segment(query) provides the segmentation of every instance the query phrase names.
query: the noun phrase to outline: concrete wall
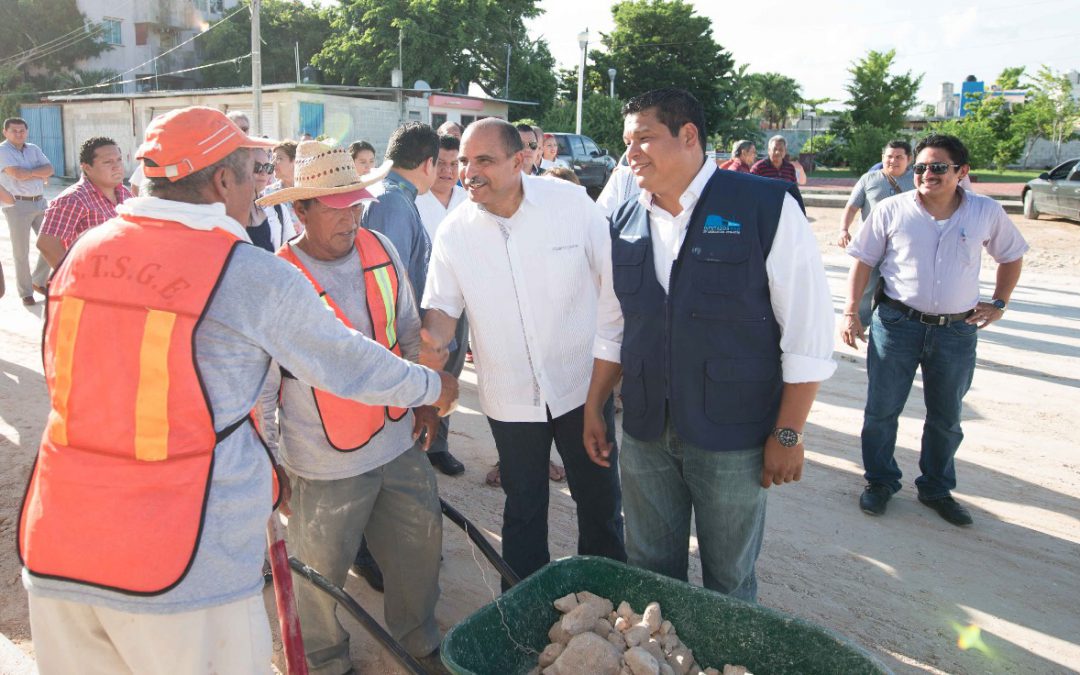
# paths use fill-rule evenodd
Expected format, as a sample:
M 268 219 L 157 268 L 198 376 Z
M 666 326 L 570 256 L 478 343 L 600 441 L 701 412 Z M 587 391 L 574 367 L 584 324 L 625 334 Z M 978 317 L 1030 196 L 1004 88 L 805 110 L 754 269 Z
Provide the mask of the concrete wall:
M 1055 149 L 1053 144 L 1043 139 L 1039 139 L 1034 143 L 1027 160 L 1026 168 L 1039 169 L 1048 169 L 1068 159 L 1080 157 L 1080 141 L 1072 141 L 1062 144 L 1059 158 L 1055 160 Z M 1022 154 L 1020 162 L 1024 159 Z
M 172 96 L 155 97 L 108 101 L 98 100 L 71 101 L 62 103 L 65 146 L 65 175 L 74 176 L 78 174 L 78 148 L 89 137 L 103 135 L 113 138 L 120 145 L 128 175 L 135 168 L 134 154 L 151 119 L 172 110 L 193 105 L 202 105 L 216 108 L 226 112 L 238 110 L 251 116 L 252 100 L 250 93 L 220 94 L 179 94 Z M 323 104 L 324 108 L 324 131 L 326 136 L 344 146 L 356 140 L 366 140 L 375 146 L 378 158 L 385 152 L 389 137 L 399 123 L 400 111 L 396 102 L 295 91 L 276 91 L 263 93 L 262 131 L 264 135 L 277 139 L 297 138 L 299 133 L 299 101 Z M 406 98 L 405 120 L 425 121 L 429 119 L 427 103 L 423 98 Z

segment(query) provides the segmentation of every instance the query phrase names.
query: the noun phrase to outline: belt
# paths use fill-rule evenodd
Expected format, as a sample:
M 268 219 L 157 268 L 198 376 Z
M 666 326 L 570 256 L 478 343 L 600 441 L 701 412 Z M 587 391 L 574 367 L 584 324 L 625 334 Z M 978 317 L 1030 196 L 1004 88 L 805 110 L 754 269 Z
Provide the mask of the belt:
M 15 200 L 22 201 L 37 201 L 43 199 L 43 195 L 31 196 L 11 195 Z
M 945 326 L 955 322 L 961 321 L 966 319 L 974 313 L 974 309 L 965 312 L 954 314 L 935 314 L 925 313 L 915 309 L 899 301 L 882 294 L 879 299 L 879 303 L 886 305 L 904 313 L 907 318 L 918 321 L 926 325 Z

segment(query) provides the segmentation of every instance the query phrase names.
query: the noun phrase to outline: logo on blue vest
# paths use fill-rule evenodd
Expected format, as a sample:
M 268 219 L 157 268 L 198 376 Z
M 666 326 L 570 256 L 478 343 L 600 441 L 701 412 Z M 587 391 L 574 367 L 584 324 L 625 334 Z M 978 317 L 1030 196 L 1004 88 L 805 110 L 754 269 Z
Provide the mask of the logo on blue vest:
M 703 230 L 704 234 L 732 234 L 736 235 L 741 234 L 741 224 L 737 222 L 731 221 L 715 214 L 706 216 Z

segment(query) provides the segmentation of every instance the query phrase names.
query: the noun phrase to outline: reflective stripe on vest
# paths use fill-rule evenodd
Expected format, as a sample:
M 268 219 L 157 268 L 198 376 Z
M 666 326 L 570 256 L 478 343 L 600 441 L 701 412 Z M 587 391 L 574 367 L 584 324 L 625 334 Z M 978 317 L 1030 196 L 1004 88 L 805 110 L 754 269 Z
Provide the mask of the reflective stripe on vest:
M 175 223 L 122 215 L 84 233 L 50 279 L 43 347 L 44 367 L 52 407 L 20 516 L 19 555 L 32 575 L 75 582 L 138 595 L 157 595 L 177 586 L 190 568 L 198 546 L 217 441 L 212 411 L 195 361 L 194 336 L 238 239 L 222 230 L 200 231 Z
M 396 331 L 396 309 L 399 287 L 397 272 L 389 255 L 379 238 L 370 231 L 361 228 L 357 230 L 355 243 L 359 256 L 365 290 L 366 303 L 373 328 L 374 340 L 401 358 L 401 352 Z M 323 390 L 312 388 L 313 395 L 327 441 L 336 450 L 346 452 L 357 450 L 365 445 L 384 428 L 386 417 L 395 422 L 406 416 L 407 408 L 372 406 L 336 396 Z M 277 251 L 278 255 L 298 268 L 310 282 L 323 300 L 345 326 L 355 329 L 340 307 L 318 282 L 287 242 Z

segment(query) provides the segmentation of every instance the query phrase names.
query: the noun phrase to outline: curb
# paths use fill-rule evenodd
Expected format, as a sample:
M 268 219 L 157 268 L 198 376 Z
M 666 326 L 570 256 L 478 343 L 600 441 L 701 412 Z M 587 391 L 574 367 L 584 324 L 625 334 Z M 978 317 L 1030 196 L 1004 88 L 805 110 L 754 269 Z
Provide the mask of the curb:
M 38 671 L 35 661 L 21 650 L 4 635 L 0 632 L 0 673 L 7 675 L 37 675 Z
M 828 194 L 817 192 L 802 192 L 804 205 L 816 207 L 835 208 L 841 209 L 845 207 L 847 203 L 848 195 Z M 1000 198 L 995 198 L 1001 205 L 1007 214 L 1022 214 L 1023 210 L 1023 205 L 1021 201 L 1012 199 Z

